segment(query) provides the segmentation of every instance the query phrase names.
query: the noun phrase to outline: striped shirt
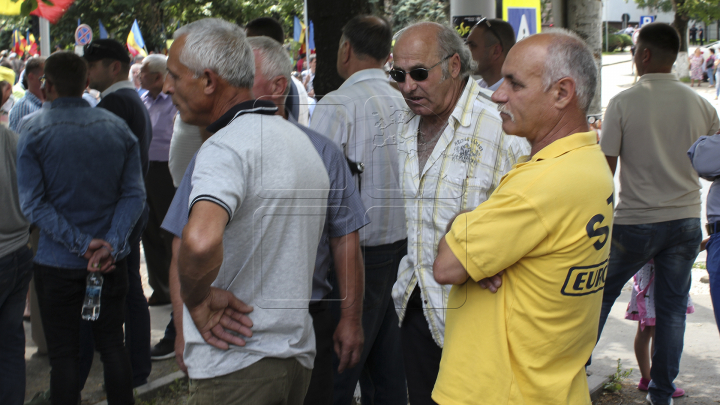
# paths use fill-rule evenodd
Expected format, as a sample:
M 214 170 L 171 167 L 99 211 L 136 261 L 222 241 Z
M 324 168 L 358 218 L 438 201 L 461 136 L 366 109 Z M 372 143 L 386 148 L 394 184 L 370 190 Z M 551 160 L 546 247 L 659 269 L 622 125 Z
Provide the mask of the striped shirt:
M 18 126 L 20 123 L 22 118 L 29 114 L 41 109 L 42 105 L 42 101 L 28 90 L 23 97 L 14 105 L 9 114 L 9 128 L 14 131 L 17 131 Z
M 425 316 L 435 341 L 442 348 L 444 338 L 445 310 L 451 285 L 439 285 L 433 278 L 433 266 L 439 241 L 445 234 L 447 223 L 461 210 L 472 210 L 487 199 L 499 184 L 501 179 L 521 157 L 529 155 L 530 146 L 526 140 L 518 137 L 504 134 L 501 120 L 495 104 L 490 99 L 491 92 L 481 89 L 474 80 L 469 79 L 453 111 L 443 132 L 420 174 L 417 150 L 417 133 L 421 117 L 410 113 L 406 117 L 398 136 L 401 188 L 404 200 L 408 234 L 408 254 L 401 261 L 392 295 L 401 323 L 404 317 L 408 301 L 416 285 L 420 287 Z
M 406 238 L 405 220 L 399 185 L 396 135 L 401 116 L 406 104 L 400 92 L 391 87 L 383 70 L 379 69 L 367 69 L 357 72 L 347 79 L 339 89 L 328 94 L 318 103 L 312 116 L 310 128 L 328 137 L 341 147 L 347 157 L 354 162 L 361 162 L 364 166 L 364 172 L 355 176 L 370 224 L 360 230 L 360 246 L 376 246 L 390 244 Z

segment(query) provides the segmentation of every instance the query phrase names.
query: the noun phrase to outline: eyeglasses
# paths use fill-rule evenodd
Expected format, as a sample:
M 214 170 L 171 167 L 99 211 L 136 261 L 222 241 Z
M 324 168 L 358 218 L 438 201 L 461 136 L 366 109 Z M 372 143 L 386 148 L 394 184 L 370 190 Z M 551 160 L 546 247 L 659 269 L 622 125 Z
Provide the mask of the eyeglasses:
M 415 81 L 423 81 L 427 79 L 430 71 L 441 63 L 450 58 L 455 54 L 447 56 L 434 65 L 429 68 L 416 68 L 406 72 L 403 70 L 394 68 L 389 71 L 390 76 L 397 82 L 401 83 L 405 82 L 406 75 L 410 75 L 411 78 Z
M 483 24 L 487 27 L 487 28 L 498 40 L 501 46 L 504 50 L 504 47 L 503 42 L 499 35 L 494 29 L 492 25 L 487 17 L 484 17 L 478 21 L 475 25 L 476 26 Z

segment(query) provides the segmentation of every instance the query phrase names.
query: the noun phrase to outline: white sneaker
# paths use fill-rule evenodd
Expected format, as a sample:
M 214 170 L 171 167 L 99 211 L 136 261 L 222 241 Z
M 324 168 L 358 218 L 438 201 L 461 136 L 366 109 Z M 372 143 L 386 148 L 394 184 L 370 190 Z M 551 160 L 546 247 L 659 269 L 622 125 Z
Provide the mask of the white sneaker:
M 655 405 L 654 404 L 651 398 L 650 394 L 648 394 L 646 398 L 647 402 L 651 405 Z M 669 405 L 673 405 L 673 400 L 671 397 Z

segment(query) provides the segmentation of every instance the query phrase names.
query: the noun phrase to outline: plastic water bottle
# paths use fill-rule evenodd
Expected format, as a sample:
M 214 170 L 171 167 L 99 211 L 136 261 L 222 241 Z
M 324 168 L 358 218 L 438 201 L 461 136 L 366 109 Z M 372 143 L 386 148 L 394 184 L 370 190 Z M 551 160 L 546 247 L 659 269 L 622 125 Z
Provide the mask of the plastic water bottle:
M 98 319 L 100 314 L 101 298 L 101 293 L 103 282 L 103 275 L 98 272 L 92 272 L 87 276 L 86 289 L 86 293 L 82 309 L 81 316 L 83 320 L 94 321 Z

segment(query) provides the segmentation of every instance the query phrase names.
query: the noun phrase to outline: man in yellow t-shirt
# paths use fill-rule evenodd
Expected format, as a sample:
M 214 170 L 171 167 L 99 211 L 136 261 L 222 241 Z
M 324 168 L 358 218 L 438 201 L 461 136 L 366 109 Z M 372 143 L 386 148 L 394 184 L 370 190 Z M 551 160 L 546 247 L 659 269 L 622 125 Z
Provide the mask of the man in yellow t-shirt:
M 591 404 L 584 366 L 594 347 L 607 266 L 613 215 L 613 185 L 612 176 L 594 132 L 589 132 L 586 115 L 596 87 L 597 73 L 592 54 L 583 41 L 573 34 L 562 31 L 528 37 L 512 48 L 502 69 L 504 82 L 492 97 L 499 104 L 505 133 L 526 137 L 532 146 L 530 161 L 516 165 L 504 178 L 489 199 L 472 212 L 459 215 L 441 244 L 433 269 L 435 279 L 442 284 L 454 284 L 448 300 L 444 348 L 439 373 L 432 397 L 439 404 L 573 404 Z M 484 289 L 486 277 L 494 281 L 493 290 L 502 283 L 496 294 Z

